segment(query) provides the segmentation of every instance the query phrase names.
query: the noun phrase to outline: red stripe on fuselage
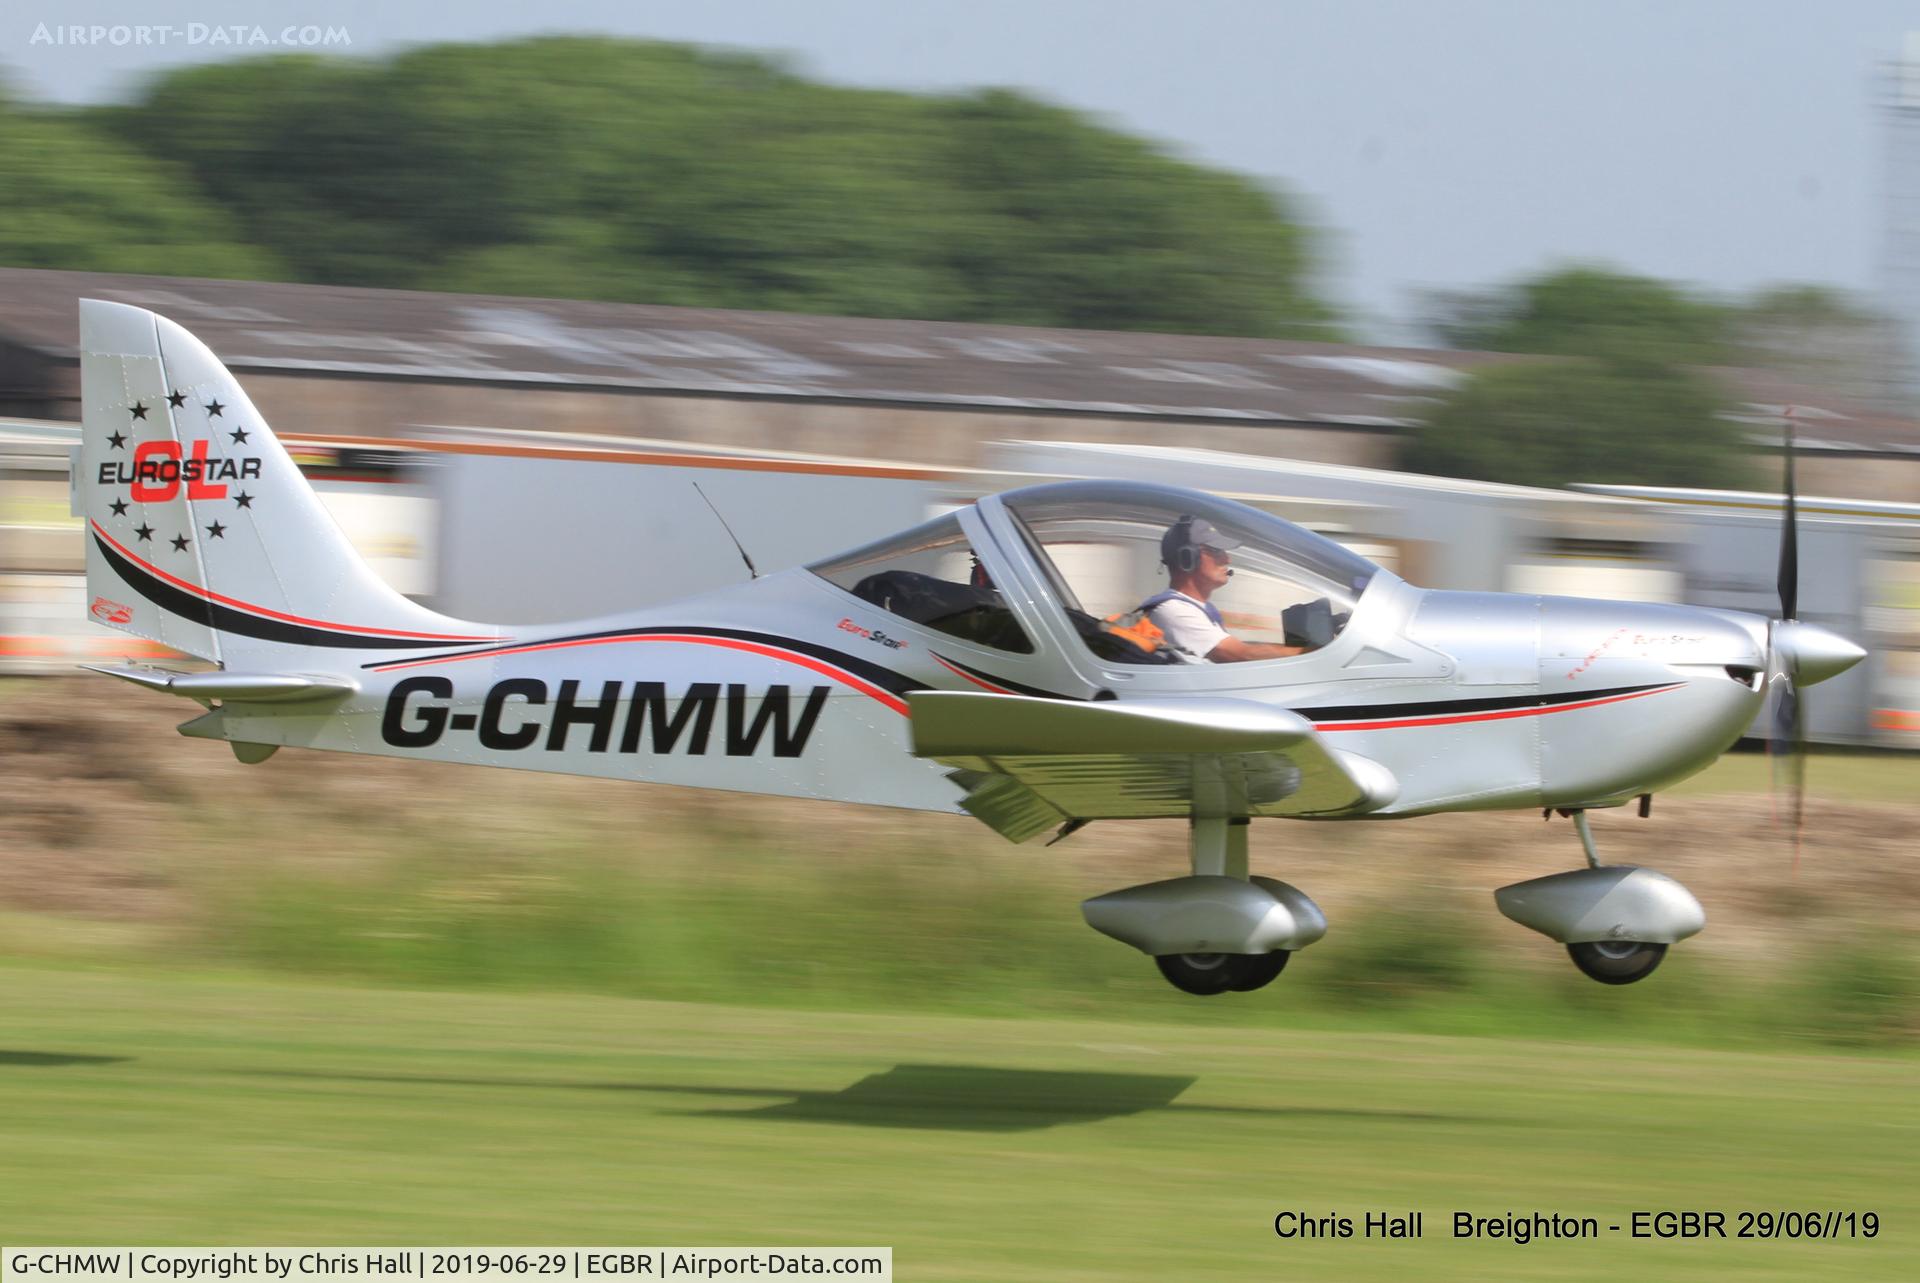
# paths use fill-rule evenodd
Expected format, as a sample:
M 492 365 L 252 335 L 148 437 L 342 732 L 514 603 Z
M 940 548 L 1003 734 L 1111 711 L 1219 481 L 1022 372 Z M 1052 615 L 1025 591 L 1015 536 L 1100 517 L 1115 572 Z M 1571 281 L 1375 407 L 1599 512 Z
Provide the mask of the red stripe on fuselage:
M 1011 695 L 1017 693 L 988 681 L 948 661 L 936 653 L 929 651 L 933 658 L 943 666 L 965 680 L 990 692 Z
M 688 634 L 631 634 L 547 642 L 383 665 L 378 670 L 387 671 L 585 646 L 632 643 L 667 642 L 713 646 L 757 654 L 805 667 L 878 701 L 903 716 L 909 712 L 904 700 L 844 670 L 802 653 L 744 640 Z
M 1530 717 L 1602 706 L 1646 697 L 1681 688 L 1685 683 L 1674 684 L 1656 689 L 1597 699 L 1519 709 L 1370 721 L 1349 721 L 1315 724 L 1315 730 L 1325 732 L 1386 729 L 1446 725 Z
M 484 642 L 504 640 L 497 636 L 454 635 L 385 629 L 317 620 L 280 612 L 225 596 L 177 577 L 142 559 L 117 541 L 94 519 L 90 524 L 97 535 L 129 560 L 159 579 L 201 598 L 268 618 L 346 633 L 441 642 Z

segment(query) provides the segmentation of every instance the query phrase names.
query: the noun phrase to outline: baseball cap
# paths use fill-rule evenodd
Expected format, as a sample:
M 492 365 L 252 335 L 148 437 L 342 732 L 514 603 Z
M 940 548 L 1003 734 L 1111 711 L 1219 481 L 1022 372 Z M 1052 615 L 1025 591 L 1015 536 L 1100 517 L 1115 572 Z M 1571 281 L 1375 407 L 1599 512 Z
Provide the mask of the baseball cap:
M 1172 565 L 1181 547 L 1209 547 L 1224 551 L 1240 546 L 1242 542 L 1230 536 L 1208 521 L 1183 515 L 1165 533 L 1161 541 L 1162 561 Z

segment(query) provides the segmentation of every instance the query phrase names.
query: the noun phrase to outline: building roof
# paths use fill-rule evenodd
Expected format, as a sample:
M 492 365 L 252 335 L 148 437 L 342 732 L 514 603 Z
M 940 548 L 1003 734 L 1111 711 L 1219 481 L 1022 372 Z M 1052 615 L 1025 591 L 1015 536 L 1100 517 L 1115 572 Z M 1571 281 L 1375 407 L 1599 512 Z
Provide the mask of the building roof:
M 76 359 L 78 298 L 98 297 L 150 307 L 191 329 L 234 369 L 753 397 L 1289 425 L 1394 433 L 1420 425 L 1443 395 L 1479 366 L 1533 358 L 1499 354 L 1216 337 L 819 316 L 308 285 L 0 268 L 0 337 L 59 361 Z M 1761 371 L 1714 371 L 1737 399 L 1733 414 L 1775 439 L 1780 406 L 1791 402 L 1810 446 L 1920 453 L 1920 424 L 1849 406 Z

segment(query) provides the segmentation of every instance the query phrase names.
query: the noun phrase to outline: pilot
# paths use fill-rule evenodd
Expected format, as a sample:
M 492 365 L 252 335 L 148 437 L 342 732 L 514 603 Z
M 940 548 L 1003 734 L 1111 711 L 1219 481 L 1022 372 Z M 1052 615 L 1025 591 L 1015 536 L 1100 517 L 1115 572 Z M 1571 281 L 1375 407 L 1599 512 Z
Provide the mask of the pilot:
M 1224 628 L 1220 612 L 1209 598 L 1231 578 L 1229 551 L 1240 543 L 1206 520 L 1184 514 L 1164 534 L 1161 542 L 1162 560 L 1169 572 L 1171 588 L 1148 599 L 1142 607 L 1165 636 L 1168 646 L 1186 655 L 1219 663 L 1270 659 L 1302 654 L 1302 647 L 1237 639 Z

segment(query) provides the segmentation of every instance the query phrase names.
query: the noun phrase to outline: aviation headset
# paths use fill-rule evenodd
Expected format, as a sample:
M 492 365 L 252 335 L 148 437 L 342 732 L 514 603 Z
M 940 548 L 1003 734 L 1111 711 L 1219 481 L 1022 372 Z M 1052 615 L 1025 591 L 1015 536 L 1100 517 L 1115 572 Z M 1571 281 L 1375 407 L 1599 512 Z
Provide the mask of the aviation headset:
M 1192 514 L 1182 514 L 1163 536 L 1163 562 L 1181 573 L 1191 573 L 1198 567 L 1199 549 L 1192 543 L 1192 527 L 1196 519 Z
M 1208 548 L 1221 552 L 1239 546 L 1239 542 L 1207 521 L 1190 514 L 1182 514 L 1167 530 L 1161 540 L 1162 562 L 1176 573 L 1191 573 L 1198 567 L 1200 550 Z M 1230 578 L 1233 572 L 1229 568 L 1226 573 Z

